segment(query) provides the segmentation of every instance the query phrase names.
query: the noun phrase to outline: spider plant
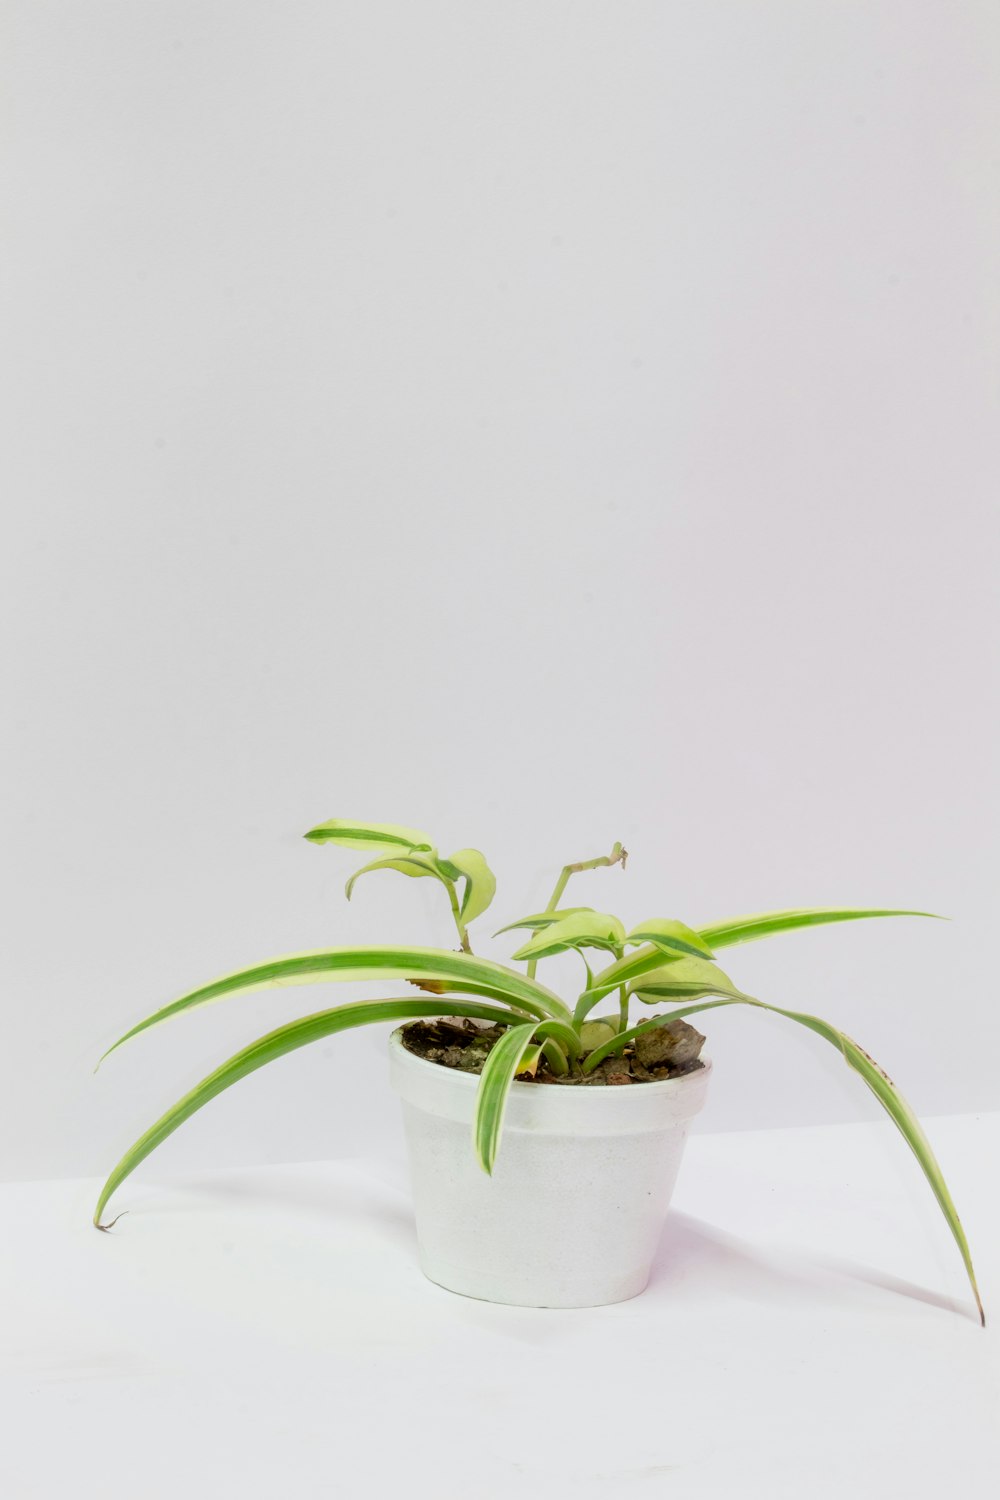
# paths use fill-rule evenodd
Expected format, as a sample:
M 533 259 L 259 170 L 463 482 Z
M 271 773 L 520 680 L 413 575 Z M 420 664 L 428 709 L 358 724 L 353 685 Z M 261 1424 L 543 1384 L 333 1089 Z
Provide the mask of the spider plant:
M 374 856 L 346 881 L 348 899 L 360 877 L 383 869 L 438 882 L 446 896 L 459 941 L 458 950 L 390 945 L 333 948 L 270 959 L 196 988 L 134 1025 L 104 1055 L 162 1021 L 217 999 L 275 986 L 333 981 L 406 981 L 412 988 L 405 995 L 354 1001 L 292 1020 L 246 1046 L 185 1094 L 132 1145 L 109 1175 L 97 1202 L 93 1223 L 103 1230 L 102 1215 L 112 1194 L 153 1150 L 205 1104 L 251 1072 L 300 1047 L 354 1027 L 446 1015 L 502 1024 L 506 1029 L 487 1057 L 477 1091 L 472 1146 L 484 1171 L 491 1174 L 498 1150 L 506 1101 L 515 1078 L 534 1074 L 543 1056 L 551 1074 L 585 1076 L 651 1028 L 710 1009 L 740 1005 L 771 1012 L 803 1026 L 837 1049 L 874 1095 L 913 1151 L 956 1241 L 983 1321 L 984 1317 L 967 1240 L 937 1160 L 915 1114 L 881 1066 L 847 1034 L 815 1015 L 768 1004 L 742 990 L 714 961 L 719 949 L 796 929 L 861 919 L 934 915 L 912 910 L 829 908 L 791 910 L 736 917 L 694 928 L 674 918 L 655 917 L 628 928 L 617 916 L 588 907 L 560 905 L 571 876 L 601 867 L 626 866 L 627 852 L 618 842 L 608 854 L 564 866 L 545 909 L 510 922 L 494 936 L 515 931 L 529 934 L 511 957 L 523 970 L 473 954 L 468 927 L 491 906 L 497 883 L 481 851 L 467 847 L 444 857 L 425 833 L 408 827 L 330 819 L 304 835 L 313 845 L 331 844 Z M 583 960 L 584 985 L 571 1005 L 536 978 L 540 961 L 571 950 Z M 632 1005 L 674 1003 L 668 1013 L 632 1023 Z M 610 959 L 596 973 L 586 954 Z M 608 999 L 614 1008 L 595 1017 L 594 1010 Z

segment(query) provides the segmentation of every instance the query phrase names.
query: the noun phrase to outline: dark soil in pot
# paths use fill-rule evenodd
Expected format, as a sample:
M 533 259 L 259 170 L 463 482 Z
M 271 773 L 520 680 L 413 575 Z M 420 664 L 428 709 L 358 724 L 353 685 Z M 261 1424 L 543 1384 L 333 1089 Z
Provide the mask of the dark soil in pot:
M 700 1053 L 706 1038 L 683 1019 L 671 1020 L 640 1035 L 619 1054 L 604 1060 L 589 1074 L 571 1073 L 565 1076 L 554 1075 L 543 1055 L 533 1078 L 521 1074 L 519 1081 L 572 1086 L 604 1086 L 663 1081 L 701 1068 Z M 491 1050 L 507 1029 L 500 1025 L 486 1026 L 467 1018 L 443 1018 L 431 1021 L 416 1020 L 401 1027 L 402 1044 L 414 1054 L 442 1066 L 471 1073 L 480 1073 Z

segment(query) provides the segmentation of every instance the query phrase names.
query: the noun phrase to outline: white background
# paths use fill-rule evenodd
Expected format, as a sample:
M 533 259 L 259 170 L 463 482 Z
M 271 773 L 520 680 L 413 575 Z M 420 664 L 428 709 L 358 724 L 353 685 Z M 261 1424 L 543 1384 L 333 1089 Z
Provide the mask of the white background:
M 452 943 L 446 910 L 425 883 L 378 875 L 342 901 L 351 855 L 302 843 L 304 829 L 330 815 L 417 823 L 449 848 L 481 845 L 501 877 L 495 920 L 479 922 L 484 952 L 510 953 L 491 928 L 544 902 L 560 864 L 626 841 L 629 871 L 597 873 L 573 895 L 635 919 L 670 913 L 695 923 L 752 909 L 834 903 L 918 905 L 955 919 L 830 929 L 731 951 L 725 966 L 751 992 L 828 1015 L 860 1038 L 926 1114 L 997 1107 L 995 678 L 1000 66 L 995 6 L 985 3 L 620 2 L 6 4 L 4 9 L 5 493 L 0 595 L 4 621 L 1 1176 L 99 1174 L 172 1099 L 254 1034 L 351 992 L 300 988 L 228 1002 L 146 1035 L 91 1076 L 95 1056 L 131 1023 L 196 982 L 272 954 L 356 940 Z M 377 1034 L 357 1033 L 281 1061 L 217 1102 L 162 1149 L 162 1170 L 397 1149 L 399 1132 Z M 783 1022 L 733 1011 L 705 1018 L 718 1071 L 705 1129 L 852 1120 L 874 1109 L 831 1051 Z

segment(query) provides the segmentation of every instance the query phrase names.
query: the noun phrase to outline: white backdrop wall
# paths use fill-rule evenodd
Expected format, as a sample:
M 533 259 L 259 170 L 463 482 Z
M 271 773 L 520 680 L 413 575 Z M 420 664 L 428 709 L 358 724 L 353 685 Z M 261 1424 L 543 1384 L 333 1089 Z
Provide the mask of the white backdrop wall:
M 694 923 L 751 909 L 845 902 L 916 905 L 955 919 L 834 929 L 732 951 L 727 967 L 752 991 L 835 1018 L 883 1060 L 924 1113 L 1000 1107 L 998 1011 L 991 967 L 996 908 L 996 548 L 1000 77 L 995 7 L 985 3 L 631 1 L 80 4 L 10 0 L 4 65 L 6 206 L 4 636 L 2 1176 L 98 1173 L 190 1083 L 257 1033 L 356 991 L 294 988 L 215 1006 L 141 1038 L 92 1077 L 95 1056 L 123 1029 L 194 982 L 283 951 L 361 940 L 452 941 L 446 912 L 427 884 L 378 875 L 342 901 L 351 855 L 301 842 L 313 821 L 345 814 L 427 825 L 444 846 L 482 845 L 499 871 L 497 922 L 480 922 L 484 952 L 511 952 L 490 930 L 544 900 L 560 864 L 625 840 L 633 860 L 574 894 L 636 918 L 674 913 Z M 356 1033 L 282 1061 L 215 1103 L 165 1147 L 150 1170 L 398 1149 L 379 1035 Z M 846 1120 L 871 1112 L 862 1087 L 814 1037 L 735 1010 L 705 1019 L 718 1069 L 705 1129 Z

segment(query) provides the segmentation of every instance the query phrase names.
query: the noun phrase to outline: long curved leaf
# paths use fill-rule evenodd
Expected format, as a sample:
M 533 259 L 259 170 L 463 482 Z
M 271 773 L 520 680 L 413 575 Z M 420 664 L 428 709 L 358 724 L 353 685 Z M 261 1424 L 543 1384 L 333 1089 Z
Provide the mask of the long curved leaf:
M 593 912 L 582 912 L 566 916 L 550 926 L 536 932 L 513 956 L 515 960 L 536 959 L 556 954 L 570 948 L 593 947 L 617 953 L 625 939 L 624 927 L 619 919 L 609 914 Z
M 915 916 L 946 920 L 933 913 L 912 910 L 816 908 L 770 912 L 732 918 L 700 928 L 698 933 L 713 948 L 756 940 L 776 933 L 807 927 L 869 918 Z
M 300 1047 L 342 1031 L 372 1023 L 446 1014 L 475 1017 L 509 1025 L 518 1016 L 511 1012 L 482 1003 L 449 1001 L 445 1009 L 435 1001 L 410 998 L 358 1002 L 327 1010 L 290 1022 L 251 1043 L 205 1078 L 154 1123 L 127 1151 L 105 1182 L 94 1213 L 94 1224 L 99 1226 L 100 1217 L 112 1193 L 148 1155 L 193 1114 L 226 1089 L 269 1062 Z
M 383 856 L 368 863 L 353 873 L 345 885 L 345 895 L 350 901 L 356 881 L 364 874 L 385 869 L 390 869 L 413 878 L 432 877 L 444 883 L 445 877 L 439 867 L 436 855 L 433 850 L 415 850 L 408 853 Z
M 494 986 L 478 984 L 465 981 L 459 983 L 431 980 L 415 980 L 411 978 L 410 983 L 423 992 L 436 994 L 443 997 L 478 997 L 500 1004 L 513 1006 L 513 1002 Z M 579 1037 L 568 1008 L 557 1015 L 541 1016 L 540 1006 L 533 1013 L 538 1017 L 536 1035 L 554 1039 L 575 1058 L 582 1052 Z M 528 1012 L 528 1006 L 520 1001 L 520 1009 Z
M 460 915 L 464 923 L 470 923 L 488 909 L 492 902 L 496 891 L 496 878 L 481 851 L 466 847 L 451 855 L 445 863 L 456 871 L 455 876 L 448 870 L 451 879 L 462 877 L 465 882 L 461 903 Z
M 857 919 L 891 916 L 916 916 L 935 917 L 932 913 L 904 910 L 817 908 L 765 913 L 735 918 L 697 929 L 699 936 L 713 949 L 737 943 L 755 940 L 782 931 Z M 650 945 L 639 949 L 617 961 L 597 974 L 592 985 L 581 996 L 577 1006 L 577 1015 L 584 1014 L 601 998 L 622 984 L 627 984 L 662 965 L 666 955 Z
M 433 847 L 431 837 L 421 831 L 398 825 L 360 822 L 355 820 L 330 819 L 308 831 L 303 837 L 316 844 L 331 843 L 351 849 L 372 852 L 402 852 Z
M 627 934 L 625 942 L 630 945 L 639 945 L 649 943 L 667 952 L 673 951 L 711 959 L 714 952 L 701 935 L 680 921 L 673 919 L 654 918 L 640 924 Z
M 531 1022 L 511 1027 L 489 1052 L 482 1073 L 476 1097 L 473 1124 L 473 1140 L 478 1162 L 487 1174 L 492 1174 L 498 1148 L 509 1091 L 525 1055 L 532 1046 L 538 1024 Z
M 341 948 L 281 957 L 228 975 L 192 991 L 159 1010 L 129 1030 L 109 1048 L 104 1057 L 147 1028 L 194 1007 L 233 994 L 296 983 L 423 978 L 431 980 L 463 982 L 487 987 L 491 994 L 540 1017 L 555 1016 L 569 1018 L 569 1012 L 561 1000 L 536 981 L 491 960 L 466 954 L 430 948 L 377 946 L 362 948 Z
M 492 936 L 497 937 L 510 931 L 522 929 L 536 931 L 549 927 L 568 916 L 583 912 L 591 913 L 595 910 L 590 907 L 573 907 L 556 909 L 529 915 L 521 918 L 497 930 Z
M 985 1325 L 985 1314 L 965 1233 L 939 1164 L 917 1116 L 883 1068 L 856 1042 L 845 1033 L 816 1016 L 771 1005 L 743 994 L 738 998 L 721 998 L 686 1006 L 622 1034 L 600 1051 L 607 1055 L 646 1027 L 724 1005 L 745 1004 L 785 1017 L 809 1029 L 835 1047 L 853 1070 L 860 1075 L 902 1135 L 916 1158 L 932 1190 L 960 1252 L 975 1300 L 981 1322 Z M 583 1063 L 586 1070 L 600 1060 L 601 1052 L 594 1052 Z

